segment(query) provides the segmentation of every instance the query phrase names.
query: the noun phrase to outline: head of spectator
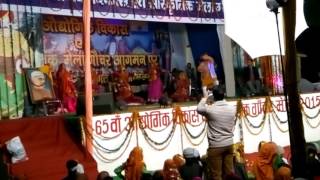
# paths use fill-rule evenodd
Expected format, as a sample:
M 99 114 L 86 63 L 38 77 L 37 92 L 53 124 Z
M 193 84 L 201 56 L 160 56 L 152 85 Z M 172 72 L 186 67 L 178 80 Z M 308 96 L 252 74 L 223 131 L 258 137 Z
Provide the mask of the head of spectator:
M 131 151 L 129 156 L 125 164 L 125 179 L 139 179 L 142 177 L 142 173 L 145 165 L 143 159 L 143 151 L 141 147 L 137 146 Z
M 235 143 L 234 146 L 234 153 L 235 161 L 239 163 L 245 163 L 244 156 L 244 144 L 241 142 L 237 142 L 239 143 Z
M 75 179 L 82 177 L 79 175 L 84 175 L 84 170 L 83 165 L 75 160 L 71 159 L 66 162 L 67 173 L 68 173 L 66 177 L 63 179 Z
M 102 171 L 98 174 L 97 179 L 98 180 L 104 180 L 109 177 L 110 177 L 110 174 L 106 171 Z
M 155 180 L 163 180 L 163 171 L 162 170 L 158 170 L 154 172 L 152 176 L 152 179 Z
M 268 143 L 265 141 L 260 141 L 258 145 L 258 152 L 259 152 L 263 144 Z
M 194 148 L 192 148 L 188 147 L 190 148 L 185 148 L 183 151 L 183 156 L 185 159 L 187 164 L 197 161 L 200 161 L 200 154 L 198 150 Z
M 274 166 L 274 160 L 277 154 L 277 146 L 276 144 L 272 142 L 268 142 L 261 145 L 260 150 L 258 153 L 257 159 L 256 159 L 254 163 L 254 167 L 253 172 L 257 179 L 274 179 L 274 172 L 275 170 L 273 164 Z
M 180 176 L 177 165 L 175 163 L 172 159 L 168 159 L 164 162 L 163 171 L 163 179 L 166 180 L 179 180 Z
M 179 168 L 185 164 L 185 159 L 181 154 L 178 154 L 174 155 L 172 159 L 173 159 L 173 160 L 177 166 Z
M 223 87 L 220 85 L 212 89 L 212 94 L 214 98 L 214 101 L 220 101 L 224 99 L 225 97 L 225 93 Z

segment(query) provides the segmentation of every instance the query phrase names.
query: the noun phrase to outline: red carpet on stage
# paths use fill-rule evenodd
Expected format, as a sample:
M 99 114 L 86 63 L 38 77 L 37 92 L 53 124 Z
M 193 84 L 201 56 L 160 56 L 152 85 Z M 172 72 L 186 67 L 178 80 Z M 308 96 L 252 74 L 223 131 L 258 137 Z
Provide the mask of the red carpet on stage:
M 20 176 L 24 176 L 28 179 L 35 180 L 58 180 L 63 178 L 67 173 L 65 164 L 67 160 L 74 159 L 83 164 L 86 173 L 89 177 L 90 180 L 96 178 L 97 174 L 97 166 L 95 161 L 89 153 L 82 147 L 80 143 L 76 141 L 66 127 L 65 118 L 61 116 L 47 116 L 49 117 L 33 118 L 28 118 L 13 120 L 4 120 L 0 121 L 0 143 L 2 144 L 6 141 L 16 136 L 20 136 L 21 140 L 23 144 L 29 159 L 26 161 L 10 165 L 10 170 L 13 175 Z

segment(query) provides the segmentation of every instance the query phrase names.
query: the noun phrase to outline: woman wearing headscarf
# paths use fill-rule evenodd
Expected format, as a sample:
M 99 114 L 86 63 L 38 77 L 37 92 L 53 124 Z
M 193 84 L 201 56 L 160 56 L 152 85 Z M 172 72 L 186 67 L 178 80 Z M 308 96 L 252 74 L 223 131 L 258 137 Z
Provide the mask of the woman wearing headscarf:
M 262 144 L 258 153 L 258 156 L 254 163 L 253 172 L 256 178 L 256 180 L 274 180 L 274 176 L 273 161 L 277 153 L 277 146 L 275 143 L 270 142 Z
M 184 102 L 188 100 L 189 100 L 189 80 L 186 73 L 184 72 L 180 72 L 178 76 L 178 78 L 176 82 L 176 90 L 172 96 L 170 97 L 176 102 Z
M 58 96 L 61 100 L 63 105 L 67 110 L 69 112 L 74 112 L 76 111 L 77 103 L 77 91 L 74 84 L 72 80 L 72 76 L 68 71 L 66 68 L 64 63 L 61 63 L 56 74 L 56 84 L 60 84 L 59 85 L 57 88 L 57 94 Z
M 256 180 L 264 180 L 285 179 L 290 179 L 291 177 L 291 170 L 289 166 L 285 165 L 281 160 L 280 156 L 277 151 L 278 149 L 276 144 L 272 142 L 268 142 L 261 145 L 260 149 L 258 153 L 258 157 L 254 163 L 253 172 L 256 178 Z
M 144 99 L 140 97 L 136 96 L 135 96 L 129 83 L 129 74 L 126 69 L 125 66 L 121 65 L 118 65 L 118 70 L 114 73 L 115 85 L 115 92 L 117 101 L 123 101 L 128 104 L 131 103 L 135 103 L 142 104 L 144 103 Z
M 178 169 L 184 165 L 185 163 L 186 162 L 184 157 L 180 154 L 175 154 L 172 159 L 173 159 L 173 160 L 177 166 Z
M 147 173 L 146 170 L 146 166 L 143 159 L 143 151 L 141 147 L 137 146 L 131 151 L 127 161 L 120 166 L 114 170 L 115 174 L 119 177 L 126 180 L 140 180 L 140 177 L 141 179 L 143 173 Z M 124 172 L 124 177 L 122 174 L 123 170 Z
M 181 180 L 180 174 L 178 170 L 178 168 L 175 162 L 171 159 L 167 159 L 164 163 L 163 170 L 163 180 Z

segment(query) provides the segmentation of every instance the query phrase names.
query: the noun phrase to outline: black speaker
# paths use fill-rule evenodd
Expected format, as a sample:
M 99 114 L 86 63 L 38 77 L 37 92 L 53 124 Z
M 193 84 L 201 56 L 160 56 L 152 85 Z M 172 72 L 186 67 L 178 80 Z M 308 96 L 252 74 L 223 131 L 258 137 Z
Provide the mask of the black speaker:
M 106 93 L 102 93 L 94 95 L 93 96 L 93 114 L 97 115 L 98 114 L 110 114 L 114 112 L 114 103 L 113 94 L 110 92 Z M 85 99 L 84 95 L 80 95 L 78 96 L 77 115 L 85 115 Z

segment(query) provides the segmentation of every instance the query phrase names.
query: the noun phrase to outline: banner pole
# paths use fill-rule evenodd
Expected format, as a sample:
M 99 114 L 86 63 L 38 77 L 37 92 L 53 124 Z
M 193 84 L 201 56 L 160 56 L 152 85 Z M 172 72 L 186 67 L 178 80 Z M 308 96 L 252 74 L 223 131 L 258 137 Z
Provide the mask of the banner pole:
M 91 56 L 90 49 L 90 25 L 91 5 L 91 1 L 89 0 L 84 0 L 83 3 L 83 22 L 84 28 L 83 35 L 84 55 L 84 61 L 85 81 L 85 99 L 86 123 L 86 127 L 89 132 L 89 134 L 92 134 L 92 119 L 93 113 L 92 88 L 91 73 L 91 69 L 90 54 Z M 92 154 L 92 140 L 88 138 L 86 140 L 86 146 L 89 152 Z

